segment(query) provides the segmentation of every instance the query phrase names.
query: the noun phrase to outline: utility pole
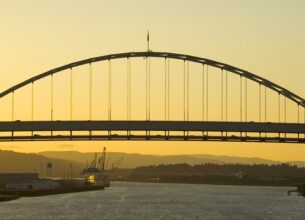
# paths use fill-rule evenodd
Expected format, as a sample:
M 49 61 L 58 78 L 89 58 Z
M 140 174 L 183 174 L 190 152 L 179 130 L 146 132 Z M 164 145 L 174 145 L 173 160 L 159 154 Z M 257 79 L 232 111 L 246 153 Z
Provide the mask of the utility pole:
M 70 164 L 70 179 L 74 178 L 73 177 L 72 172 L 73 174 L 72 169 L 72 161 Z

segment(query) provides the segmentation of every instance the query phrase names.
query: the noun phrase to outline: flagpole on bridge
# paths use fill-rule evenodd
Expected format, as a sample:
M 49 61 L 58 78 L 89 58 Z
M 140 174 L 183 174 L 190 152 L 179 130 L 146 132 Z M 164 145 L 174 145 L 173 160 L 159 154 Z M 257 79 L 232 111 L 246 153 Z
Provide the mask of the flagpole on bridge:
M 148 29 L 147 36 L 147 51 L 149 52 L 150 51 L 149 38 L 149 31 Z

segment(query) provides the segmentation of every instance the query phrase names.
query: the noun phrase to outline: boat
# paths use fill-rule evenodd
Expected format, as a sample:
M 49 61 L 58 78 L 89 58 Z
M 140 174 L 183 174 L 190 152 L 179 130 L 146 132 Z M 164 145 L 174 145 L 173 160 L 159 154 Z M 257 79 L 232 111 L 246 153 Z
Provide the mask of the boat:
M 105 172 L 105 167 L 106 151 L 106 147 L 104 147 L 103 150 L 102 156 L 99 158 L 97 158 L 97 153 L 95 153 L 94 158 L 91 162 L 89 167 L 88 165 L 83 171 L 84 177 L 85 175 L 85 183 L 89 185 L 99 186 L 108 187 L 110 186 L 110 182 L 108 176 Z

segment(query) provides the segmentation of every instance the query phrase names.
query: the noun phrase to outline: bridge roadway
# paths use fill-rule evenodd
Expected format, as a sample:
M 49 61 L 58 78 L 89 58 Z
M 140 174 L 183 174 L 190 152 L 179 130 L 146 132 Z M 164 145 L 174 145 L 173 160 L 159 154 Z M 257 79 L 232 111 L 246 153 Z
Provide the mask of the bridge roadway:
M 53 141 L 76 140 L 165 140 L 180 141 L 178 140 L 199 141 L 237 141 L 264 142 L 305 143 L 304 135 L 305 133 L 305 124 L 298 123 L 240 122 L 188 121 L 13 121 L 9 122 L 0 122 L 0 141 Z M 69 135 L 58 134 L 54 136 L 53 132 L 69 132 Z M 102 132 L 100 131 L 109 132 L 105 135 L 98 135 L 91 132 Z M 80 132 L 89 132 L 85 135 L 75 134 Z M 50 132 L 50 135 L 42 135 L 41 132 Z M 126 131 L 126 135 L 121 135 L 122 131 Z M 152 135 L 157 131 L 162 133 Z M 145 134 L 137 134 L 142 131 Z M 9 136 L 6 132 L 10 132 Z M 290 134 L 294 134 L 292 138 Z M 303 135 L 301 139 L 300 135 Z

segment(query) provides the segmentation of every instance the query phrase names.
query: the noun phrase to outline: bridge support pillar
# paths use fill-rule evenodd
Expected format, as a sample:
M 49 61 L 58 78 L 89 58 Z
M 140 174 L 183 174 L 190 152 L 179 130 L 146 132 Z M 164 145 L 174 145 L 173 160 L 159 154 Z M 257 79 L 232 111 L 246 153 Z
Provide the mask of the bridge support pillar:
M 92 131 L 90 129 L 89 134 L 89 140 L 92 140 Z

